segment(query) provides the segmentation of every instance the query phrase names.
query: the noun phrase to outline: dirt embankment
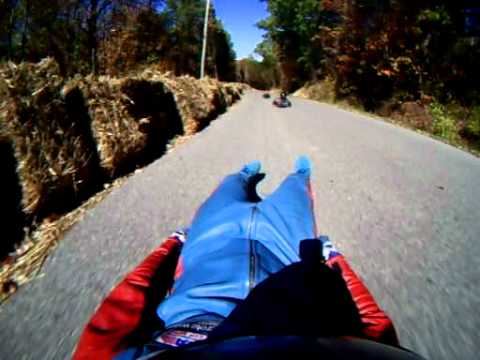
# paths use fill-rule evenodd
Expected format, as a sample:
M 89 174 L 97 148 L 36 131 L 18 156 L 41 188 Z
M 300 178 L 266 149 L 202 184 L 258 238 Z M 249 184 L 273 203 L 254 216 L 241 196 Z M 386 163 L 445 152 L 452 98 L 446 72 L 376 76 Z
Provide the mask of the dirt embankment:
M 45 59 L 39 63 L 5 64 L 0 67 L 0 156 L 2 160 L 1 212 L 4 216 L 0 244 L 0 261 L 13 251 L 22 239 L 46 219 L 51 221 L 72 210 L 115 179 L 151 162 L 162 155 L 175 137 L 182 135 L 190 135 L 204 128 L 213 119 L 240 98 L 245 86 L 239 84 L 223 83 L 208 78 L 201 80 L 186 76 L 178 77 L 162 73 L 152 68 L 126 78 L 92 77 L 61 78 L 57 64 L 51 59 Z
M 384 104 L 383 106 L 376 110 L 374 114 L 381 116 L 416 129 L 432 132 L 433 117 L 428 113 L 428 101 L 420 101 L 396 102 L 392 101 Z M 362 110 L 361 104 L 353 98 L 348 98 L 341 100 L 337 99 L 335 93 L 335 85 L 334 80 L 328 79 L 318 82 L 309 83 L 295 92 L 295 96 L 327 103 L 336 104 L 358 110 Z
M 419 100 L 401 100 L 397 98 L 393 98 L 386 101 L 372 113 L 387 121 L 418 131 L 431 136 L 474 154 L 480 157 L 480 121 L 480 107 L 470 109 L 455 103 L 445 106 L 438 103 L 431 96 L 423 95 Z M 308 83 L 293 94 L 299 97 L 337 105 L 355 111 L 366 112 L 358 100 L 352 97 L 337 99 L 334 80 L 326 79 L 321 81 Z

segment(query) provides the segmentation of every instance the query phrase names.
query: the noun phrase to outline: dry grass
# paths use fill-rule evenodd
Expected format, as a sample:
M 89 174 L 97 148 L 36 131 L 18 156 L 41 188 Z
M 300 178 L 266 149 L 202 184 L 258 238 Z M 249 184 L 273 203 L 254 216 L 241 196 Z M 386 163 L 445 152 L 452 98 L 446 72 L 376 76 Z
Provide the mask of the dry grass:
M 335 103 L 335 82 L 331 79 L 325 79 L 324 81 L 318 82 L 307 83 L 306 85 L 295 92 L 293 96 L 329 103 Z
M 20 247 L 1 264 L 0 269 L 0 304 L 17 290 L 19 286 L 23 285 L 40 275 L 40 271 L 43 264 L 50 252 L 54 249 L 62 235 L 76 223 L 84 217 L 88 210 L 92 208 L 106 198 L 107 195 L 114 189 L 122 185 L 127 178 L 124 177 L 107 186 L 105 190 L 101 191 L 74 210 L 55 220 L 48 218 L 43 221 L 41 225 L 28 236 Z
M 12 223 L 12 228 L 22 235 L 24 225 L 26 237 L 0 266 L 0 302 L 38 272 L 51 249 L 56 245 L 62 234 L 84 215 L 86 211 L 103 199 L 110 190 L 103 191 L 86 201 L 88 197 L 102 189 L 105 183 L 147 164 L 178 145 L 187 141 L 191 135 L 205 127 L 213 118 L 239 99 L 246 85 L 221 83 L 212 79 L 197 80 L 189 76 L 175 77 L 152 68 L 143 69 L 142 73 L 123 78 L 99 77 L 78 77 L 68 80 L 60 77 L 58 66 L 51 58 L 36 64 L 3 64 L 0 68 L 0 152 L 4 159 L 4 171 L 8 172 L 9 183 L 4 190 L 10 193 L 16 185 L 19 193 L 2 203 L 2 210 L 14 214 L 17 208 L 21 212 Z M 0 247 L 3 257 L 13 243 L 13 236 L 8 235 L 9 239 L 1 239 L 8 246 Z
M 192 134 L 201 129 L 201 125 L 210 114 L 212 105 L 208 100 L 208 90 L 205 86 L 201 86 L 199 81 L 189 76 L 184 76 L 176 78 L 171 76 L 162 76 L 159 74 L 154 74 L 154 79 L 160 78 L 164 83 L 174 95 L 178 110 L 181 116 L 185 131 L 186 134 Z
M 139 76 L 146 79 L 163 82 L 168 89 L 173 93 L 178 111 L 181 117 L 186 135 L 193 134 L 202 129 L 216 116 L 239 99 L 241 95 L 246 88 L 245 84 L 226 84 L 210 78 L 206 78 L 198 80 L 190 76 L 175 77 L 168 73 L 164 74 L 151 69 L 147 69 Z
M 437 116 L 432 115 L 432 107 L 429 103 L 429 97 L 425 97 L 418 101 L 398 102 L 393 101 L 386 103 L 374 113 L 366 111 L 357 100 L 351 97 L 346 99 L 341 100 L 335 99 L 334 84 L 332 80 L 327 80 L 315 83 L 310 83 L 295 92 L 293 96 L 328 103 L 340 109 L 366 116 L 369 118 L 388 122 L 401 127 L 408 128 L 424 135 L 446 143 L 476 156 L 480 156 L 480 145 L 471 142 L 460 136 L 461 131 L 453 119 L 448 118 L 448 114 L 444 111 L 437 111 Z
M 162 82 L 133 78 L 123 78 L 119 79 L 103 77 L 98 80 L 87 78 L 71 85 L 80 88 L 87 102 L 88 112 L 90 117 L 93 136 L 96 142 L 100 165 L 110 178 L 132 171 L 136 166 L 145 164 L 159 156 L 165 151 L 167 142 L 175 136 L 183 133 L 183 127 L 172 95 Z
M 22 207 L 25 214 L 33 220 L 41 218 L 52 212 L 60 212 L 70 208 L 77 198 L 91 192 L 92 183 L 95 182 L 98 166 L 93 160 L 95 156 L 95 148 L 89 133 L 89 124 L 77 116 L 76 109 L 69 105 L 69 93 L 62 93 L 63 80 L 60 76 L 57 64 L 52 59 L 47 59 L 36 65 L 27 63 L 16 65 L 10 63 L 1 69 L 0 77 L 7 86 L 6 96 L 2 105 L 2 115 L 0 119 L 5 136 L 9 138 L 14 147 L 15 158 L 17 159 L 17 171 L 22 190 Z
M 120 89 L 121 85 L 121 81 L 117 79 L 103 79 L 97 80 L 90 77 L 77 82 L 75 81 L 67 86 L 80 89 L 82 95 L 86 100 L 86 105 L 91 122 L 92 134 L 95 140 L 100 164 L 109 177 L 113 178 L 118 168 L 130 157 L 135 157 L 145 147 L 147 135 L 139 131 L 137 123 L 129 117 L 125 107 L 125 101 L 128 101 L 127 97 L 123 98 Z

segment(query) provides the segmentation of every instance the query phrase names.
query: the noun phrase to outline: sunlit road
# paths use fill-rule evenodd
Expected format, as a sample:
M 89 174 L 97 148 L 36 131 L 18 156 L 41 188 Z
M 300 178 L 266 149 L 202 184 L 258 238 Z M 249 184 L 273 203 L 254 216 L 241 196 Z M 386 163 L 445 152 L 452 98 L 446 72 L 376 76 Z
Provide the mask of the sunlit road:
M 320 231 L 329 235 L 363 277 L 381 305 L 393 317 L 403 345 L 431 359 L 478 359 L 480 351 L 480 286 L 480 159 L 424 136 L 375 120 L 309 101 L 294 99 L 291 109 L 276 109 L 257 92 L 252 92 L 201 133 L 131 178 L 70 231 L 44 266 L 44 276 L 24 287 L 0 310 L 0 359 L 63 359 L 69 357 L 83 327 L 101 300 L 118 280 L 156 246 L 171 231 L 188 223 L 196 208 L 223 176 L 240 168 L 243 163 L 255 159 L 262 160 L 267 177 L 260 188 L 260 193 L 270 193 L 290 170 L 297 154 L 309 154 L 314 164 L 313 181 L 316 194 L 316 216 Z

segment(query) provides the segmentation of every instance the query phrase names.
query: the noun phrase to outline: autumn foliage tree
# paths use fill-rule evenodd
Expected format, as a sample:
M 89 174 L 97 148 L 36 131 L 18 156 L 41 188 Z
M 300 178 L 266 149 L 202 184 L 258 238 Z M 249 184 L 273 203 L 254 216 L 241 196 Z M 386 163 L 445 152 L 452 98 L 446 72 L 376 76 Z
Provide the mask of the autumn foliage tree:
M 281 73 L 280 68 L 276 54 L 275 45 L 271 38 L 267 36 L 263 41 L 259 43 L 255 49 L 255 53 L 258 57 L 250 56 L 249 58 L 243 59 L 237 62 L 237 81 L 244 82 L 257 89 L 266 90 L 280 87 L 281 83 Z
M 201 48 L 201 38 L 205 5 L 205 0 L 50 0 L 47 7 L 44 0 L 5 0 L 0 3 L 0 60 L 25 61 L 37 61 L 46 56 L 51 56 L 56 59 L 65 75 L 72 75 L 76 73 L 105 73 L 117 75 L 133 70 L 139 66 L 149 64 L 156 64 L 177 74 L 190 74 L 198 77 Z M 210 36 L 207 74 L 226 80 L 233 80 L 235 73 L 235 56 L 229 36 L 216 16 L 212 7 L 209 23 Z
M 258 24 L 275 43 L 286 87 L 291 90 L 300 86 L 306 81 L 320 79 L 329 76 L 336 81 L 337 95 L 341 97 L 355 96 L 368 109 L 375 109 L 385 100 L 395 96 L 402 99 L 416 99 L 426 92 L 443 102 L 458 101 L 465 104 L 473 104 L 479 101 L 478 83 L 479 79 L 478 60 L 480 53 L 479 39 L 480 33 L 480 5 L 470 0 L 457 1 L 449 0 L 420 0 L 413 2 L 402 0 L 264 0 L 268 5 L 269 17 Z

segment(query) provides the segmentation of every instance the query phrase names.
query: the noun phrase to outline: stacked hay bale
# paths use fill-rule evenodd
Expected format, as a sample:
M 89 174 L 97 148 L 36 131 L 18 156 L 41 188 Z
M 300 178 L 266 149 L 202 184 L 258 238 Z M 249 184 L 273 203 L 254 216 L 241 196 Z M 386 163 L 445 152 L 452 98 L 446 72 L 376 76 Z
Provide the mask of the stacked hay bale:
M 141 75 L 142 78 L 154 81 L 161 81 L 174 94 L 176 105 L 181 116 L 186 134 L 191 135 L 207 126 L 213 118 L 225 111 L 228 106 L 232 105 L 235 101 L 239 99 L 246 85 L 242 84 L 237 84 L 223 83 L 211 78 L 206 78 L 199 80 L 187 75 L 185 76 L 176 77 L 169 73 L 162 73 L 153 68 L 144 71 Z
M 227 105 L 230 106 L 234 103 L 241 98 L 241 96 L 249 87 L 248 85 L 239 83 L 223 83 L 222 85 L 221 83 L 221 88 L 224 93 L 227 100 Z
M 206 120 L 210 114 L 212 105 L 208 100 L 207 89 L 200 87 L 198 83 L 198 80 L 190 76 L 172 77 L 174 76 L 164 76 L 161 74 L 153 74 L 152 79 L 163 82 L 174 95 L 177 107 L 182 119 L 186 135 L 191 135 L 205 127 Z
M 24 217 L 21 208 L 21 197 L 18 178 L 16 171 L 16 163 L 14 155 L 14 150 L 11 141 L 5 129 L 6 109 L 8 93 L 8 83 L 2 78 L 0 78 L 0 155 L 2 170 L 1 168 L 0 187 L 0 211 L 2 215 L 2 235 L 0 241 L 0 260 L 3 255 L 10 253 L 14 248 L 15 243 L 22 239 L 24 235 L 23 233 Z
M 58 65 L 51 59 L 46 59 L 37 65 L 24 63 L 17 66 L 11 63 L 1 69 L 0 77 L 6 86 L 1 120 L 4 136 L 12 145 L 21 191 L 21 206 L 26 217 L 32 221 L 39 220 L 48 215 L 55 213 L 61 213 L 77 204 L 79 198 L 84 198 L 93 192 L 98 179 L 98 166 L 95 162 L 96 153 L 90 130 L 88 119 L 80 115 L 74 105 L 68 103 L 75 99 L 67 92 L 62 92 L 63 80 L 60 76 Z
M 208 118 L 213 118 L 222 113 L 225 112 L 229 104 L 227 102 L 227 94 L 224 87 L 222 83 L 214 79 L 207 77 L 199 80 L 199 86 L 204 89 L 207 97 L 207 101 L 211 104 L 210 109 L 210 113 L 208 114 Z
M 0 211 L 2 215 L 2 234 L 0 238 L 0 258 L 5 255 L 13 251 L 15 244 L 22 240 L 24 236 L 25 217 L 21 208 L 21 189 L 19 185 L 18 177 L 16 171 L 16 163 L 14 155 L 14 150 L 10 140 L 3 132 L 0 127 L 0 156 L 2 168 L 0 180 Z
M 59 68 L 53 59 L 46 59 L 37 64 L 24 63 L 17 65 L 10 63 L 0 67 L 0 155 L 3 165 L 1 210 L 3 214 L 10 214 L 6 221 L 12 229 L 3 228 L 4 235 L 10 240 L 0 242 L 0 260 L 13 249 L 13 244 L 24 236 L 23 228 L 38 224 L 45 218 L 52 219 L 79 205 L 85 199 L 103 187 L 105 182 L 127 173 L 159 157 L 166 150 L 168 142 L 177 135 L 195 133 L 207 125 L 217 115 L 239 98 L 244 86 L 239 84 L 224 84 L 212 79 L 197 80 L 189 76 L 175 77 L 149 68 L 140 75 L 126 78 L 90 77 L 65 80 L 59 75 Z
M 183 133 L 183 126 L 176 107 L 174 97 L 162 83 L 133 78 L 123 78 L 119 79 L 103 77 L 98 80 L 91 78 L 72 82 L 71 86 L 80 88 L 87 101 L 88 110 L 91 120 L 91 125 L 93 136 L 96 142 L 100 165 L 107 175 L 111 178 L 130 172 L 138 166 L 144 165 L 158 157 L 165 151 L 168 141 L 175 136 Z
M 213 109 L 212 115 L 216 115 L 215 116 L 224 111 L 230 106 L 240 99 L 243 93 L 248 87 L 248 85 L 237 83 L 223 83 L 211 78 L 205 78 L 199 81 L 199 83 L 204 86 L 208 89 L 207 94 L 209 100 L 213 106 L 212 111 Z

